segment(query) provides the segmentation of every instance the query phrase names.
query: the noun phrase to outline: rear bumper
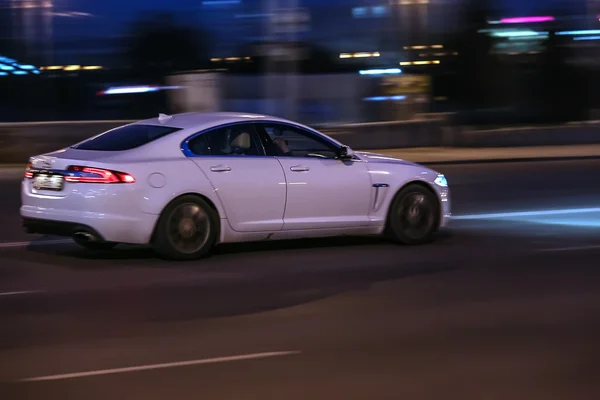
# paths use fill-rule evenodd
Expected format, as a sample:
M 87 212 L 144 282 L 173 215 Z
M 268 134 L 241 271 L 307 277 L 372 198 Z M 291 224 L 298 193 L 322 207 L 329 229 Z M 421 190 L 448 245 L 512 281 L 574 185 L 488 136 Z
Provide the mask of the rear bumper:
M 86 212 L 67 210 L 50 209 L 23 205 L 20 210 L 24 228 L 30 233 L 49 234 L 60 236 L 72 236 L 78 230 L 86 231 L 93 234 L 101 240 L 111 242 L 133 244 L 148 244 L 150 240 L 158 216 L 150 215 L 134 216 L 114 215 L 103 213 Z
M 158 215 L 149 214 L 142 211 L 140 205 L 145 199 L 136 189 L 135 185 L 128 186 L 120 185 L 72 184 L 67 182 L 65 190 L 58 192 L 41 192 L 33 189 L 29 180 L 23 180 L 22 185 L 21 196 L 22 202 L 20 213 L 25 229 L 33 233 L 72 236 L 79 227 L 104 241 L 119 243 L 136 244 L 145 244 L 149 243 Z
M 89 226 L 80 223 L 59 221 L 34 218 L 22 218 L 22 226 L 28 234 L 39 234 L 71 237 L 77 232 L 85 231 L 94 235 L 100 240 L 106 240 L 103 236 L 93 228 Z

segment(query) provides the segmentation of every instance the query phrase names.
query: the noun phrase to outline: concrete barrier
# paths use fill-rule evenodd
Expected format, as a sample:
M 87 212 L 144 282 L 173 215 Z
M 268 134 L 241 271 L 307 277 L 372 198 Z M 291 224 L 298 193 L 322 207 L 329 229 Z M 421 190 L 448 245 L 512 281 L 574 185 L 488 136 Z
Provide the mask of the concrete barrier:
M 31 155 L 41 154 L 66 147 L 102 132 L 133 121 L 78 121 L 74 122 L 52 122 L 0 124 L 0 163 L 25 163 Z M 441 122 L 428 120 L 419 121 L 361 124 L 314 127 L 354 148 L 361 149 L 393 148 L 404 147 L 422 147 L 441 146 L 442 128 Z
M 512 147 L 558 145 L 600 144 L 600 124 L 580 123 L 549 127 L 512 128 L 477 131 L 450 126 L 445 120 L 424 119 L 420 120 L 383 122 L 341 125 L 332 125 L 314 126 L 323 132 L 356 149 L 364 150 L 394 148 L 439 147 Z M 134 121 L 109 121 L 44 122 L 36 123 L 20 123 L 0 124 L 0 163 L 25 163 L 31 155 L 41 154 L 63 148 L 107 130 Z
M 87 121 L 65 122 L 55 122 L 0 124 L 0 163 L 26 163 L 30 156 L 45 153 L 63 148 L 105 131 L 132 121 L 122 121 Z
M 320 131 L 353 148 L 366 150 L 388 148 L 403 148 L 447 146 L 451 144 L 452 138 L 447 135 L 442 121 L 432 120 L 413 120 L 409 121 L 376 122 L 372 123 L 349 124 L 336 126 L 325 126 L 317 127 Z
M 555 126 L 522 127 L 482 130 L 477 131 L 466 129 L 462 129 L 459 134 L 455 136 L 453 145 L 457 147 L 513 147 L 536 146 L 560 146 L 575 145 L 600 144 L 600 125 L 580 123 L 581 124 L 570 124 Z

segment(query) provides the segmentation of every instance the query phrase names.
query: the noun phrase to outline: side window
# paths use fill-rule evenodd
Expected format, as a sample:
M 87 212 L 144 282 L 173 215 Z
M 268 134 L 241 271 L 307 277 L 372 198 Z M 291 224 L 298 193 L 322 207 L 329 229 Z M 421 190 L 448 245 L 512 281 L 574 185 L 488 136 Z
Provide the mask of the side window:
M 208 131 L 190 140 L 188 145 L 191 152 L 196 155 L 231 156 L 260 156 L 264 155 L 264 150 L 256 132 L 252 124 L 240 124 L 238 125 L 232 125 Z
M 269 155 L 297 157 L 310 157 L 334 159 L 338 156 L 337 148 L 325 140 L 310 132 L 291 126 L 283 124 L 257 124 L 267 142 L 265 146 Z

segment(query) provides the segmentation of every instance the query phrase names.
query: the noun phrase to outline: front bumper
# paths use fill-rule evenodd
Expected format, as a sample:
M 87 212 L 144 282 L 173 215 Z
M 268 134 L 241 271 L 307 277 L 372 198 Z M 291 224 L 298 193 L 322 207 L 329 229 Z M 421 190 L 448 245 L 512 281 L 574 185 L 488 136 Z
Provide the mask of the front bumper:
M 451 220 L 452 215 L 451 210 L 451 204 L 450 189 L 447 187 L 438 187 L 437 190 L 441 208 L 440 213 L 440 222 L 439 227 L 444 228 L 448 226 Z

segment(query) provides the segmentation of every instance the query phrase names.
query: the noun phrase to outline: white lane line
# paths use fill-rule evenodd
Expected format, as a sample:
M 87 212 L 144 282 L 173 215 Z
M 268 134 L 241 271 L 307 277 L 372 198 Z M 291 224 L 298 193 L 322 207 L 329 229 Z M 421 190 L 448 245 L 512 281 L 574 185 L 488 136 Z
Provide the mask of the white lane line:
M 59 239 L 57 240 L 45 240 L 33 241 L 11 242 L 0 242 L 0 248 L 14 248 L 19 247 L 36 246 L 56 244 L 68 244 L 74 242 L 70 239 Z
M 38 293 L 41 291 L 37 290 L 30 290 L 26 291 L 18 291 L 4 292 L 0 292 L 0 297 L 3 296 L 9 296 L 22 295 L 29 294 Z
M 569 247 L 555 248 L 541 249 L 535 250 L 538 252 L 558 252 L 577 251 L 592 250 L 596 249 L 600 249 L 600 245 L 593 245 L 591 246 L 587 246 Z
M 280 351 L 278 352 L 267 352 L 233 356 L 213 358 L 176 362 L 137 366 L 131 367 L 110 369 L 73 373 L 36 377 L 21 379 L 20 382 L 31 382 L 42 381 L 61 380 L 111 374 L 116 374 L 149 370 L 182 367 L 196 365 L 220 363 L 256 359 L 285 356 L 290 355 L 300 354 L 300 351 Z

